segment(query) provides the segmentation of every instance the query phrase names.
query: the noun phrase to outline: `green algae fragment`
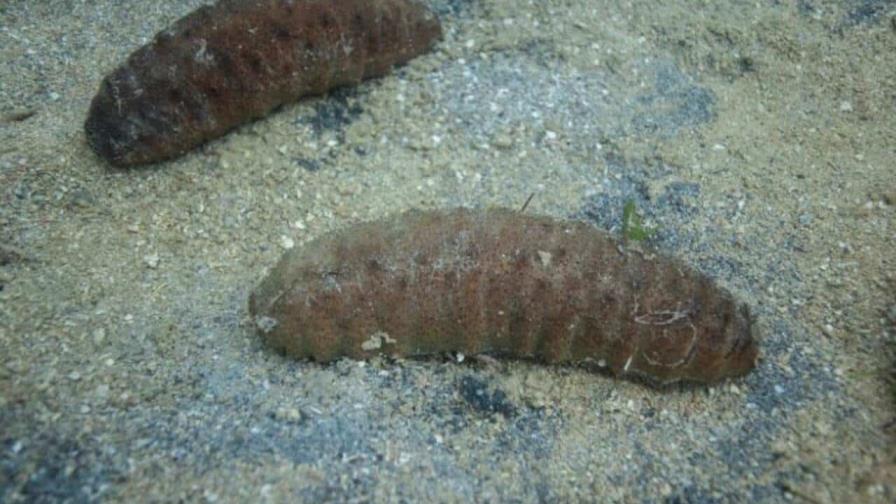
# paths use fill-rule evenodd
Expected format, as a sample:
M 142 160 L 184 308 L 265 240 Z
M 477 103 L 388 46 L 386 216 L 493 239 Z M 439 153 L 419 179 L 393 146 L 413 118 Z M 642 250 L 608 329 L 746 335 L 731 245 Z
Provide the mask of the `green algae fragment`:
M 637 210 L 634 200 L 627 200 L 623 209 L 623 226 L 622 233 L 625 240 L 630 241 L 642 241 L 648 239 L 656 232 L 656 228 L 647 226 L 643 222 L 641 217 Z

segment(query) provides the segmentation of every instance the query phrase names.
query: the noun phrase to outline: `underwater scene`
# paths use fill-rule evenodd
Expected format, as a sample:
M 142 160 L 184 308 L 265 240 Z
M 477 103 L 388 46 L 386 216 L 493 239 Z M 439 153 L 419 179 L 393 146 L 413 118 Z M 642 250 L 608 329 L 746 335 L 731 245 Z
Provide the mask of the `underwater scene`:
M 164 0 L 152 2 L 6 0 L 0 4 L 0 502 L 619 502 L 623 503 L 894 502 L 896 497 L 896 4 L 893 0 L 628 1 L 536 0 Z

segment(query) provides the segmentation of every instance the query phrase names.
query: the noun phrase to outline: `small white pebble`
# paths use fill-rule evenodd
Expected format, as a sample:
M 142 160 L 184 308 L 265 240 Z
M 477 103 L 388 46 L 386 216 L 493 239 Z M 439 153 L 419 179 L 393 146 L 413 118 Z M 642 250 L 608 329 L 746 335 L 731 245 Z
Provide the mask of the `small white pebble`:
M 93 340 L 95 344 L 99 345 L 103 343 L 105 339 L 106 335 L 105 329 L 100 327 L 94 330 L 92 334 Z
M 143 258 L 144 263 L 151 269 L 155 269 L 158 267 L 160 260 L 158 254 L 152 253 L 154 254 L 145 255 Z
M 101 384 L 96 387 L 95 392 L 95 396 L 99 399 L 105 399 L 109 396 L 110 388 L 107 384 Z
M 291 249 L 293 248 L 295 244 L 294 240 L 289 237 L 283 234 L 280 238 L 280 243 L 283 248 L 287 250 Z

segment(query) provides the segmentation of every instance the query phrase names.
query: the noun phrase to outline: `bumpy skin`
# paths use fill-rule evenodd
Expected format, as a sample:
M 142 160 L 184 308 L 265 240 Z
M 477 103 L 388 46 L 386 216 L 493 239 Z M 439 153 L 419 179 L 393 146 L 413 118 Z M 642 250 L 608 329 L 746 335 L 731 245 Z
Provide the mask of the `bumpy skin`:
M 411 212 L 382 221 L 353 226 L 288 252 L 250 297 L 250 311 L 264 340 L 294 356 L 326 362 L 344 356 L 361 359 L 380 353 L 402 356 L 418 356 L 453 351 L 469 354 L 486 353 L 558 363 L 591 363 L 620 376 L 638 377 L 657 384 L 685 381 L 708 383 L 745 374 L 754 367 L 757 351 L 749 309 L 703 275 L 675 260 L 624 251 L 614 239 L 586 224 L 525 215 L 507 210 L 456 210 L 448 212 Z
M 221 136 L 235 126 L 263 116 L 279 105 L 387 73 L 391 68 L 428 50 L 442 34 L 438 20 L 416 0 L 222 0 L 213 6 L 200 8 L 183 18 L 132 54 L 122 66 L 106 77 L 92 102 L 85 128 L 90 146 L 113 165 L 123 166 L 155 162 L 180 155 L 206 141 Z

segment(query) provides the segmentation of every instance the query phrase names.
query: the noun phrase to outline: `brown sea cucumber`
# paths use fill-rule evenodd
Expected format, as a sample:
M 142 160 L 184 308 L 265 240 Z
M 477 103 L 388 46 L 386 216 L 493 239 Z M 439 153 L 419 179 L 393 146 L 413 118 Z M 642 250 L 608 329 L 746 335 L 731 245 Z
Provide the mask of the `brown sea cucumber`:
M 197 9 L 158 34 L 153 41 L 132 53 L 125 63 L 106 77 L 92 102 L 85 126 L 88 142 L 97 153 L 114 165 L 123 166 L 150 163 L 175 157 L 246 122 L 259 118 L 282 104 L 386 74 L 393 67 L 427 51 L 441 35 L 441 27 L 435 16 L 416 0 L 221 0 L 217 4 Z
M 376 222 L 357 224 L 287 252 L 250 297 L 249 310 L 264 340 L 294 356 L 325 362 L 344 356 L 361 359 L 380 353 L 398 356 L 422 356 L 444 352 L 483 353 L 558 363 L 591 363 L 620 376 L 640 377 L 659 384 L 683 381 L 708 383 L 745 374 L 754 367 L 757 355 L 754 324 L 747 306 L 692 268 L 674 259 L 626 250 L 615 239 L 585 223 L 530 216 L 507 210 L 461 210 L 446 211 L 413 211 Z

